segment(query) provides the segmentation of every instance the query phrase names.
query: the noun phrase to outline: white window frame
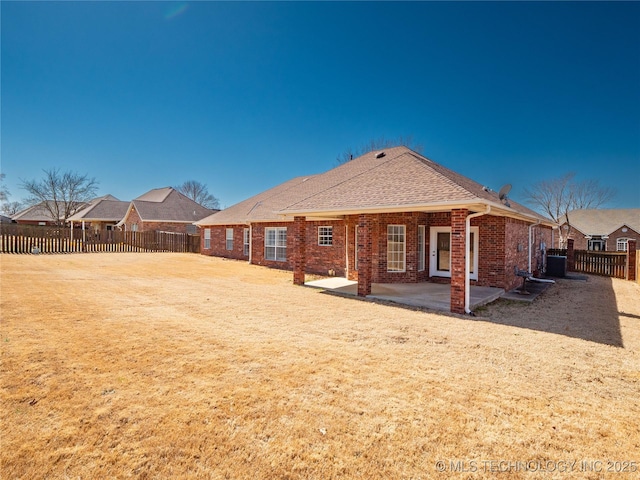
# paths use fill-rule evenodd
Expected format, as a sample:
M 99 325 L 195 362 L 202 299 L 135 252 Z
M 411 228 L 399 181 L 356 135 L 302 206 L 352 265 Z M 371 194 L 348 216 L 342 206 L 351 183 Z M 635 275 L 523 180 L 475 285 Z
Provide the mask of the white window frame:
M 233 228 L 226 228 L 225 231 L 225 249 L 229 251 L 233 251 Z
M 248 228 L 244 228 L 243 233 L 243 253 L 245 256 L 249 256 L 249 250 L 250 246 L 249 239 L 249 235 L 250 229 Z
M 138 224 L 136 223 L 132 223 L 131 226 L 131 230 L 129 231 L 136 232 L 138 231 Z
M 406 225 L 387 225 L 387 272 L 394 273 L 401 273 L 406 272 Z
M 451 241 L 451 227 L 430 227 L 430 244 L 431 258 L 429 270 L 429 276 L 446 277 L 451 278 L 450 264 L 448 271 L 437 269 L 437 233 L 450 233 L 450 243 Z M 473 263 L 470 265 L 471 271 L 469 278 L 473 280 L 478 280 L 479 239 L 479 227 L 471 227 L 471 233 L 473 233 L 473 250 L 474 254 Z
M 318 246 L 333 246 L 333 226 L 318 226 Z
M 205 228 L 204 231 L 204 249 L 210 249 L 211 247 L 211 228 Z
M 616 239 L 616 251 L 622 252 L 626 252 L 628 249 L 628 241 L 629 239 L 625 237 L 621 238 Z
M 417 271 L 421 272 L 426 270 L 425 254 L 426 226 L 424 225 L 418 225 L 417 240 L 418 243 L 417 248 L 417 256 L 418 254 L 417 263 Z
M 287 227 L 266 227 L 264 236 L 265 254 L 265 260 L 286 262 L 287 258 L 286 253 L 287 245 L 286 247 L 287 239 Z

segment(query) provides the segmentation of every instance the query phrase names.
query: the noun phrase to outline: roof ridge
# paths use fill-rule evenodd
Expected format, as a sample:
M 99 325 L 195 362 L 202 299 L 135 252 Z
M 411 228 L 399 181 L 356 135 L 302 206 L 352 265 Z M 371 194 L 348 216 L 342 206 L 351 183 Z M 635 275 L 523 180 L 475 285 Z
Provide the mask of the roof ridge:
M 353 176 L 343 177 L 343 180 L 333 184 L 327 188 L 309 195 L 283 208 L 286 209 L 294 205 L 308 200 L 314 197 L 322 194 L 328 190 L 335 188 L 347 182 L 349 182 L 386 164 L 391 161 L 411 152 L 411 150 L 404 146 L 399 147 L 390 147 L 393 148 L 403 148 L 407 150 L 395 156 L 390 157 L 371 167 Z M 389 149 L 383 149 L 379 150 L 372 150 L 364 154 L 337 167 L 317 175 L 318 178 L 330 172 L 334 171 L 343 166 L 347 166 L 348 164 L 374 152 L 384 152 Z

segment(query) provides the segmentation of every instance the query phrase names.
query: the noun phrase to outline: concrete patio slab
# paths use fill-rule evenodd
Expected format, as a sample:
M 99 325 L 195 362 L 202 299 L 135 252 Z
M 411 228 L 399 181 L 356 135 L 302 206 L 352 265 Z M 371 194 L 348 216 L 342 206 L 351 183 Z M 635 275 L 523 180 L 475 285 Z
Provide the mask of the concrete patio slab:
M 384 284 L 376 283 L 372 284 L 372 292 L 366 298 L 388 301 L 404 305 L 442 311 L 450 311 L 450 285 L 425 282 L 410 284 Z M 338 294 L 350 296 L 357 296 L 357 282 L 336 277 L 306 282 L 305 285 L 323 289 Z M 495 300 L 505 293 L 503 289 L 490 287 L 470 286 L 470 310 Z

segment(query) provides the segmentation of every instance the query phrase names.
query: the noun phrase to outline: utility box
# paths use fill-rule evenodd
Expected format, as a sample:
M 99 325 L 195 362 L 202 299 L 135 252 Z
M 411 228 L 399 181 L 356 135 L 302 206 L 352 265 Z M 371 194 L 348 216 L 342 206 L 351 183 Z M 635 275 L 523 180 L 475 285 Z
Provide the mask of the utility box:
M 567 256 L 550 255 L 547 256 L 547 260 L 546 275 L 553 277 L 565 277 L 567 270 Z

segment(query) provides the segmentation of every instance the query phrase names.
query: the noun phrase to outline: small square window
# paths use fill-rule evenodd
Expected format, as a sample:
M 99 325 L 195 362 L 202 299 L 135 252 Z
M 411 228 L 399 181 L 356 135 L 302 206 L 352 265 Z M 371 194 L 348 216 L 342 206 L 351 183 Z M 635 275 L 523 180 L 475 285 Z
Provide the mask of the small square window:
M 333 226 L 319 226 L 318 229 L 318 245 L 323 246 L 333 246 Z

